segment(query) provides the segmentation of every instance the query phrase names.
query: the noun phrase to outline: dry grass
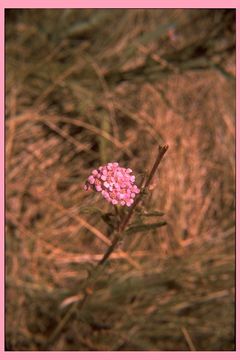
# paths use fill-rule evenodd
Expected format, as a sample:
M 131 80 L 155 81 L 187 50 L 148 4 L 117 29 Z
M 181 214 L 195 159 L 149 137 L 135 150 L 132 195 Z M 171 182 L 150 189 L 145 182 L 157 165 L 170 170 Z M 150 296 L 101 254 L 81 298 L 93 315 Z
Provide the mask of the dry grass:
M 101 198 L 83 191 L 85 179 L 93 168 L 112 159 L 132 168 L 139 183 L 143 172 L 148 171 L 153 163 L 158 144 L 169 143 L 169 150 L 161 166 L 150 194 L 143 200 L 146 208 L 164 211 L 168 225 L 144 235 L 136 234 L 126 237 L 123 247 L 115 252 L 97 283 L 97 288 L 83 312 L 76 314 L 74 320 L 64 328 L 50 350 L 234 350 L 234 285 L 235 183 L 235 47 L 234 11 L 229 10 L 123 10 L 8 10 L 6 17 L 6 122 L 7 197 L 6 280 L 7 289 L 6 348 L 10 350 L 29 350 L 44 349 L 44 345 L 66 311 L 61 305 L 76 299 L 86 276 L 111 241 L 107 226 L 99 215 L 112 209 Z

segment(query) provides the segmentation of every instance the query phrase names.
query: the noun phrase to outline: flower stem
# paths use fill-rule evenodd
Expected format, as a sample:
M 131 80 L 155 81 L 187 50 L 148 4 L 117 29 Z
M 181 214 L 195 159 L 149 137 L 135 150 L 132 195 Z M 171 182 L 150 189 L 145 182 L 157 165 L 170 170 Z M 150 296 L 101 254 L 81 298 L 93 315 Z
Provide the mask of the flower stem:
M 111 244 L 102 258 L 97 264 L 86 280 L 86 284 L 84 292 L 84 297 L 80 303 L 73 303 L 70 307 L 67 312 L 58 325 L 55 329 L 45 345 L 45 350 L 54 342 L 62 330 L 70 320 L 72 316 L 76 310 L 81 310 L 87 301 L 90 296 L 93 292 L 94 283 L 96 279 L 100 272 L 100 270 L 115 249 L 117 245 L 122 238 L 123 237 L 123 233 L 129 222 L 137 206 L 141 201 L 143 196 L 148 188 L 157 169 L 164 155 L 168 149 L 168 145 L 158 146 L 158 154 L 148 177 L 144 185 L 145 178 L 143 178 L 142 184 L 140 184 L 141 191 L 136 197 L 134 202 L 129 211 L 123 219 L 118 228 L 117 232 L 114 233 L 112 244 Z

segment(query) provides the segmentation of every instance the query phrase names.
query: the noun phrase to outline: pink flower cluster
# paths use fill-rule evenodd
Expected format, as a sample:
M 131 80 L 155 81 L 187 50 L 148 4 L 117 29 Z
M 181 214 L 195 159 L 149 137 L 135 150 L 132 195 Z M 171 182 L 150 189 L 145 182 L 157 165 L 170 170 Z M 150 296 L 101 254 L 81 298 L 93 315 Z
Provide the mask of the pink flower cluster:
M 128 169 L 118 166 L 120 165 L 116 162 L 100 166 L 97 170 L 93 170 L 91 175 L 89 177 L 83 189 L 87 190 L 90 188 L 95 190 L 101 193 L 106 200 L 110 202 L 114 205 L 130 206 L 133 204 L 135 196 L 140 192 L 139 188 L 135 184 L 135 177 L 132 173 L 132 169 Z

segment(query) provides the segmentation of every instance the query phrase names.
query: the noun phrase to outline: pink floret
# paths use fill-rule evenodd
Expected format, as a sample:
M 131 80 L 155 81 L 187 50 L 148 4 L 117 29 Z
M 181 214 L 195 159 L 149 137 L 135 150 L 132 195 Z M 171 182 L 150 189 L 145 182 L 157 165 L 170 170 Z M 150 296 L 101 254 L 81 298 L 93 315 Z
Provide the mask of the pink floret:
M 89 176 L 88 180 L 91 185 L 93 185 L 95 181 L 95 180 L 93 176 Z

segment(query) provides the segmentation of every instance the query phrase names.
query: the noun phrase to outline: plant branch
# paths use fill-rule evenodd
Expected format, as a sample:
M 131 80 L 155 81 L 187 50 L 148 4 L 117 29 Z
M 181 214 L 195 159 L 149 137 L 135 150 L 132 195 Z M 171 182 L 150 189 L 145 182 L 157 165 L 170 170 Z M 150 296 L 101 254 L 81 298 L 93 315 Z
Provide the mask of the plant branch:
M 143 186 L 141 186 L 141 190 L 135 201 L 130 209 L 130 210 L 126 216 L 123 220 L 119 227 L 118 233 L 115 236 L 112 243 L 103 257 L 99 262 L 97 265 L 97 267 L 105 263 L 105 262 L 109 257 L 116 247 L 122 236 L 122 234 L 129 222 L 137 206 L 140 202 L 141 201 L 144 194 L 149 186 L 158 167 L 164 155 L 168 149 L 168 145 L 163 145 L 165 146 L 159 146 L 158 149 L 158 154 L 154 164 L 151 170 L 147 180 Z
M 45 347 L 49 347 L 55 340 L 65 326 L 70 320 L 73 314 L 77 309 L 81 310 L 87 301 L 90 296 L 93 292 L 94 283 L 99 273 L 100 267 L 102 267 L 115 249 L 120 240 L 122 239 L 123 233 L 131 218 L 137 206 L 140 202 L 142 198 L 149 186 L 153 178 L 164 155 L 168 149 L 168 145 L 158 146 L 158 154 L 148 177 L 144 185 L 145 178 L 143 178 L 142 184 L 140 184 L 141 191 L 136 197 L 134 202 L 129 211 L 123 219 L 119 226 L 117 231 L 114 235 L 112 243 L 108 248 L 106 252 L 101 259 L 97 264 L 86 280 L 86 285 L 84 288 L 84 295 L 81 302 L 72 304 L 65 315 L 60 322 L 50 337 Z

